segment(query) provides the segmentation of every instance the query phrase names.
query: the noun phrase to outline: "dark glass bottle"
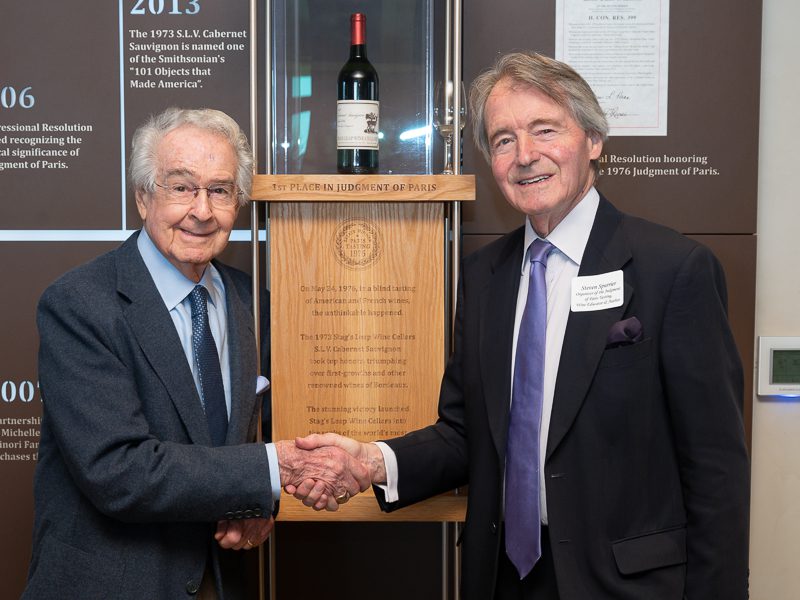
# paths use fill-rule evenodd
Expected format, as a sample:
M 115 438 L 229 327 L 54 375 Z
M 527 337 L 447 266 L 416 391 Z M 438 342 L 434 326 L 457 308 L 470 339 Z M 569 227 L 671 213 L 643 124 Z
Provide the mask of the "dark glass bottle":
M 351 42 L 349 59 L 339 72 L 337 86 L 337 172 L 348 174 L 373 174 L 378 172 L 378 135 L 379 127 L 378 74 L 366 57 L 366 16 L 362 13 L 351 14 Z

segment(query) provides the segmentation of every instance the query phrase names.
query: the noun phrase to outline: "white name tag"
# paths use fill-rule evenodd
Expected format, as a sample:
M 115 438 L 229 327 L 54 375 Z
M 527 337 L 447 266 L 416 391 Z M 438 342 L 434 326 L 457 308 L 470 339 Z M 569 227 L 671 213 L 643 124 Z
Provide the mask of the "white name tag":
M 576 312 L 594 311 L 617 307 L 623 305 L 624 287 L 623 273 L 621 269 L 612 272 L 591 276 L 576 277 L 572 279 L 571 292 L 571 311 Z

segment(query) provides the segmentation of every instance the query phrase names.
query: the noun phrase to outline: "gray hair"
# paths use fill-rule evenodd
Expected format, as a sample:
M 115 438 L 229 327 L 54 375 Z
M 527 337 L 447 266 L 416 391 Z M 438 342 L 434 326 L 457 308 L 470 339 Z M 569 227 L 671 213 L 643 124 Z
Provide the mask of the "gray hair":
M 247 138 L 238 125 L 231 117 L 220 111 L 212 109 L 183 109 L 172 107 L 156 115 L 151 115 L 149 119 L 137 129 L 133 136 L 129 174 L 132 187 L 137 191 L 152 193 L 155 189 L 156 165 L 158 146 L 165 136 L 172 131 L 183 126 L 191 126 L 221 135 L 229 141 L 237 156 L 237 170 L 235 183 L 240 192 L 240 205 L 246 204 L 251 191 L 253 172 L 253 155 Z
M 534 52 L 514 52 L 499 57 L 494 66 L 482 73 L 473 81 L 470 92 L 470 108 L 472 117 L 473 135 L 476 146 L 480 149 L 487 161 L 491 160 L 490 146 L 485 126 L 485 106 L 492 89 L 502 80 L 510 80 L 513 84 L 538 90 L 568 111 L 570 115 L 588 135 L 595 135 L 605 142 L 608 136 L 608 125 L 605 115 L 588 83 L 572 68 L 567 64 Z M 600 169 L 597 161 L 593 159 L 592 163 L 596 172 Z

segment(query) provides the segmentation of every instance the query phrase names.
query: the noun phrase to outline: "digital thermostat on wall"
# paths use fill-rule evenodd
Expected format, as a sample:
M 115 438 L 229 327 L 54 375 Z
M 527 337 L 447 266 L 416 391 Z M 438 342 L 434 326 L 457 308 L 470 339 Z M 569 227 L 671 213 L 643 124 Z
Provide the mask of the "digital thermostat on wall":
M 800 337 L 772 337 L 760 336 L 759 341 L 758 368 L 758 396 L 764 396 L 795 398 L 800 399 Z

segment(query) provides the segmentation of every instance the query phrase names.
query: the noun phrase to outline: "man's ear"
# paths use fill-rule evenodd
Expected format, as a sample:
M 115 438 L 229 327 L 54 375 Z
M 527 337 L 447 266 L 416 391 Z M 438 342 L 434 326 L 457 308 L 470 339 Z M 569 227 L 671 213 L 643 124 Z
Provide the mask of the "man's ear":
M 603 141 L 601 136 L 596 132 L 589 132 L 588 137 L 589 142 L 591 145 L 589 154 L 591 160 L 597 160 L 602 153 L 603 145 Z
M 137 190 L 135 194 L 137 209 L 141 218 L 143 222 L 146 221 L 147 209 L 148 208 L 150 199 L 148 194 L 142 190 Z

